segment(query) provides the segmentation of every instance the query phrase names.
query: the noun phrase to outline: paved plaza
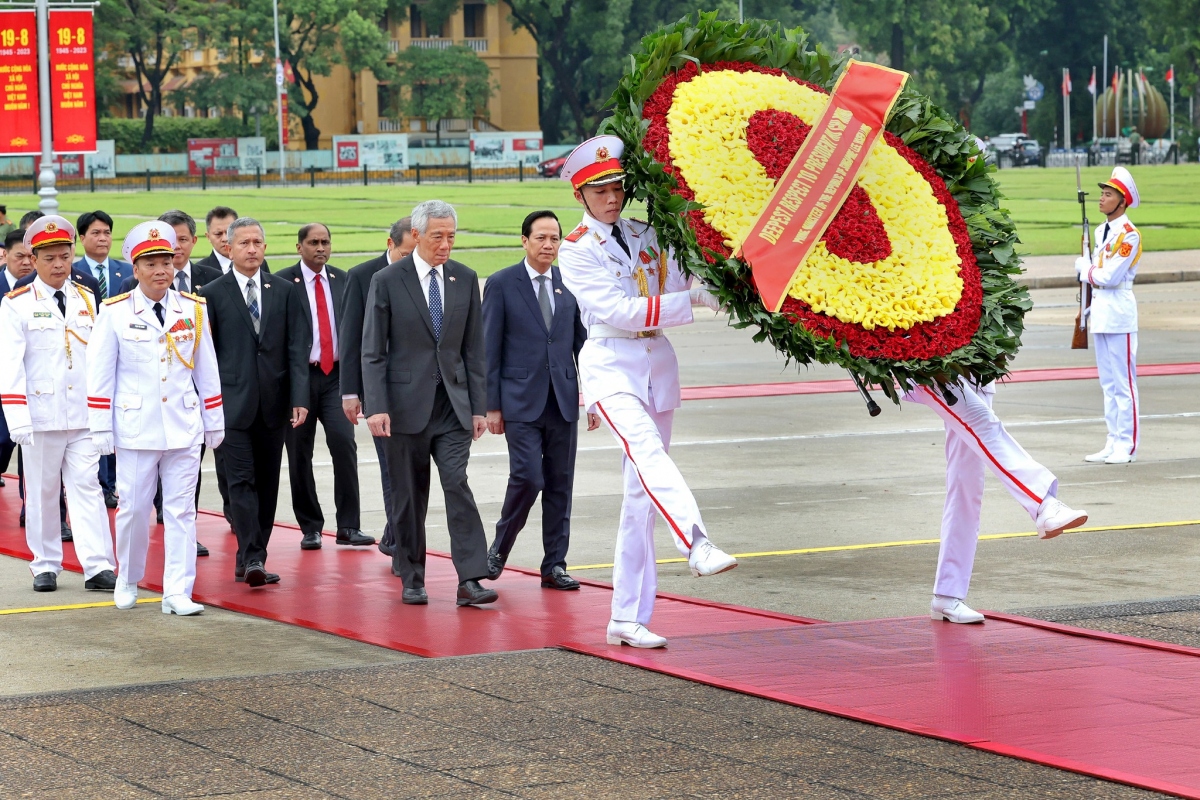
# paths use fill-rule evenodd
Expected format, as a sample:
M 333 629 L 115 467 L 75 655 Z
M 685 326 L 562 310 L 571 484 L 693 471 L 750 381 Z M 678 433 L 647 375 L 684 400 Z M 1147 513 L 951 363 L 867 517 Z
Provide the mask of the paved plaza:
M 124 614 L 107 607 L 7 613 L 40 606 L 87 604 L 108 599 L 82 590 L 82 577 L 64 573 L 57 594 L 33 595 L 25 563 L 0 556 L 0 797 L 496 797 L 1133 798 L 1149 792 L 564 652 L 547 650 L 430 660 L 211 607 L 197 619 L 165 618 L 153 602 Z M 660 564 L 660 591 L 827 620 L 873 619 L 927 614 L 944 488 L 943 438 L 939 421 L 923 407 L 889 404 L 872 420 L 854 393 L 687 401 L 676 417 L 673 455 L 696 494 L 714 542 L 742 559 L 737 571 L 696 581 L 681 562 Z M 1081 458 L 1104 444 L 1101 394 L 1095 379 L 1015 383 L 999 388 L 996 410 L 1022 444 L 1059 476 L 1061 497 L 1092 515 L 1083 531 L 1040 542 L 1027 515 L 990 478 L 971 606 L 1194 647 L 1200 646 L 1200 491 L 1200 374 L 1142 378 L 1142 431 L 1137 464 L 1118 466 L 1084 464 Z M 796 371 L 765 346 L 700 310 L 698 323 L 672 334 L 685 387 L 845 378 L 827 367 Z M 620 498 L 619 449 L 604 431 L 581 432 L 569 564 L 575 576 L 608 581 Z M 1200 281 L 1139 286 L 1141 364 L 1200 362 Z M 1074 289 L 1037 289 L 1016 370 L 1092 366 L 1093 352 L 1069 350 Z M 490 535 L 504 492 L 508 466 L 502 437 L 485 436 L 472 451 L 471 482 Z M 362 426 L 358 431 L 365 530 L 378 536 L 383 523 L 374 450 Z M 509 562 L 534 569 L 542 558 L 536 509 Z M 436 485 L 431 496 L 429 547 L 448 551 L 444 509 Z M 317 475 L 325 507 L 332 511 L 332 470 L 318 440 Z M 220 508 L 210 458 L 206 458 L 202 507 Z M 299 533 L 277 529 L 271 549 L 299 547 Z M 277 517 L 292 519 L 285 479 Z M 677 556 L 660 529 L 659 557 Z M 381 581 L 389 580 L 387 559 L 377 555 Z

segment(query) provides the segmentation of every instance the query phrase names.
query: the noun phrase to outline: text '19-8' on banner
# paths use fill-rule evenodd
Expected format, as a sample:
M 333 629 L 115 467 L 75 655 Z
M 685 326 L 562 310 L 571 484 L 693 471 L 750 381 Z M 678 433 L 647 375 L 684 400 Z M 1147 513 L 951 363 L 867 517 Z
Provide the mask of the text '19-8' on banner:
M 41 150 L 38 101 L 38 83 L 36 15 L 33 10 L 0 11 L 0 155 L 38 154 Z
M 778 312 L 786 298 L 790 283 L 849 195 L 876 139 L 882 134 L 884 123 L 902 88 L 908 74 L 884 67 L 851 60 L 836 84 L 824 113 L 811 129 L 740 248 L 738 255 L 751 265 L 754 283 L 767 310 Z
M 91 10 L 51 10 L 49 17 L 49 43 L 51 87 L 50 91 L 54 150 L 59 153 L 95 152 L 97 132 L 95 93 L 93 21 Z

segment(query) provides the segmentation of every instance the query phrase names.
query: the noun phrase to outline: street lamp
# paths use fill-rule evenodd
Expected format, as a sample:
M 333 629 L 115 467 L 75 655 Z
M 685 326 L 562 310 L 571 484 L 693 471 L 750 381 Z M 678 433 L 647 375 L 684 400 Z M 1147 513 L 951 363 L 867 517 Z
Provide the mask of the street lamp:
M 277 90 L 278 131 L 279 163 L 279 171 L 281 183 L 285 181 L 285 163 L 284 130 L 285 123 L 283 97 L 285 90 L 284 71 L 280 53 L 278 0 L 273 0 L 274 36 L 276 72 L 275 79 Z
M 39 167 L 39 210 L 46 215 L 57 214 L 59 207 L 57 199 L 56 178 L 54 169 L 50 85 L 49 48 L 49 0 L 36 0 L 36 18 L 38 42 L 38 68 L 40 135 L 41 139 L 41 157 Z

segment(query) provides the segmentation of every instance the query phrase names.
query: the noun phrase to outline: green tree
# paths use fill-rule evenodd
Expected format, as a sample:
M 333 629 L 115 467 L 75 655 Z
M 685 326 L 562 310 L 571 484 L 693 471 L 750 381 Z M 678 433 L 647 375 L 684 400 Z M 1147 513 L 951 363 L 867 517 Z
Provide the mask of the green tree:
M 391 84 L 392 96 L 391 111 L 395 116 L 420 117 L 437 121 L 437 141 L 440 146 L 441 121 L 445 119 L 470 118 L 477 115 L 488 116 L 487 104 L 495 89 L 490 69 L 471 49 L 461 46 L 454 46 L 441 50 L 427 50 L 411 47 L 398 55 L 396 66 L 396 77 Z
M 1149 42 L 1167 52 L 1167 61 L 1175 64 L 1177 92 L 1184 97 L 1200 95 L 1200 0 L 1145 0 L 1141 5 L 1144 18 L 1144 31 Z M 1188 124 L 1194 126 L 1198 120 L 1192 119 Z
M 134 80 L 145 111 L 142 147 L 148 148 L 153 136 L 155 118 L 160 114 L 163 106 L 163 85 L 167 76 L 175 66 L 181 53 L 194 45 L 194 29 L 207 26 L 209 5 L 192 0 L 118 0 L 99 5 L 96 28 L 104 30 L 106 50 L 110 57 L 116 54 L 127 56 L 131 60 L 134 70 Z

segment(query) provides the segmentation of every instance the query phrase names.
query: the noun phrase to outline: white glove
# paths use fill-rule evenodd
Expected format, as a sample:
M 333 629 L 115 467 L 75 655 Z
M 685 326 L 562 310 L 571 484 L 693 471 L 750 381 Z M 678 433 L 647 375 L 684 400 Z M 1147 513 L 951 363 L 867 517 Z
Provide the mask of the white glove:
M 110 455 L 114 453 L 114 439 L 112 431 L 93 431 L 91 437 L 92 442 L 99 455 L 104 456 Z
M 1076 258 L 1075 263 L 1075 271 L 1082 276 L 1091 266 L 1091 262 L 1086 258 L 1082 256 Z
M 214 450 L 221 445 L 225 437 L 224 429 L 208 431 L 204 432 L 204 444 L 209 451 Z
M 33 433 L 32 428 L 25 428 L 20 430 L 11 430 L 9 434 L 11 441 L 17 445 L 25 447 L 33 446 Z
M 709 289 L 703 286 L 693 286 L 689 291 L 690 298 L 692 305 L 704 305 L 715 312 L 720 311 L 721 307 L 719 300 L 716 297 Z

